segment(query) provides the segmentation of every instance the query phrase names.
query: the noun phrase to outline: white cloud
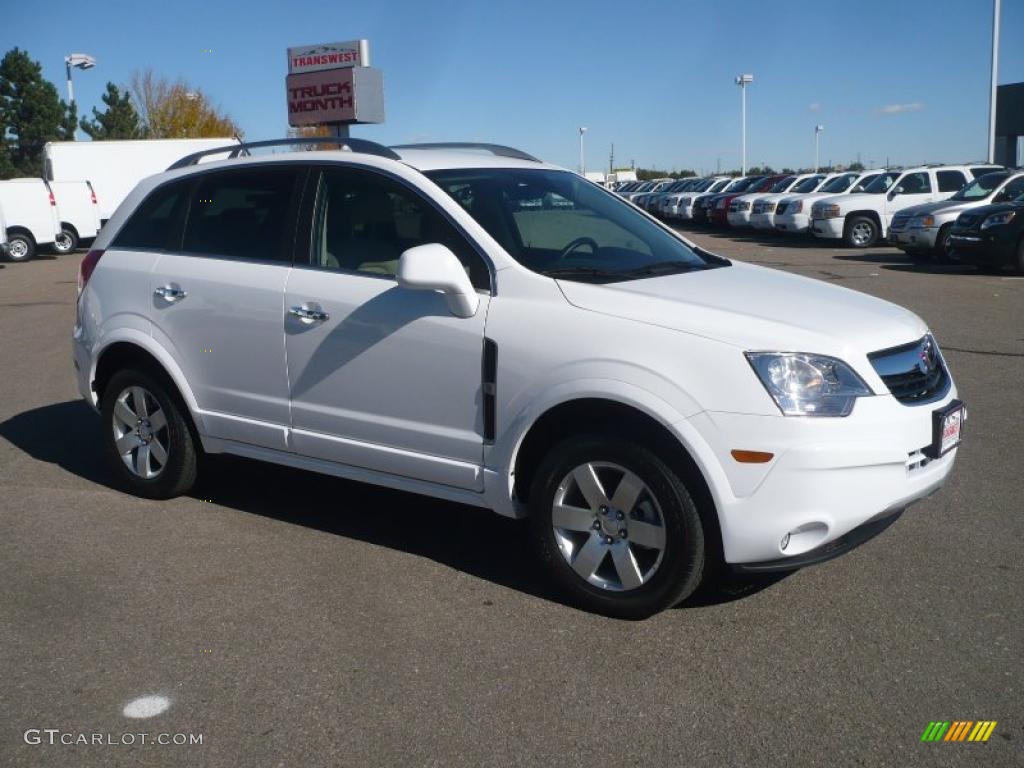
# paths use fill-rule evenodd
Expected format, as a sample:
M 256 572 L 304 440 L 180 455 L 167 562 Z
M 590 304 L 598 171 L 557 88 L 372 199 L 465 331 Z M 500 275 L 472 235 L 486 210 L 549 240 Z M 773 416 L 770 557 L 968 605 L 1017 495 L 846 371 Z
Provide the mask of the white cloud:
M 820 102 L 814 102 L 808 105 L 808 110 L 813 112 L 820 111 L 822 106 Z
M 893 104 L 882 106 L 876 111 L 881 114 L 896 114 L 908 112 L 914 112 L 923 110 L 926 105 L 922 102 L 914 102 L 903 104 Z

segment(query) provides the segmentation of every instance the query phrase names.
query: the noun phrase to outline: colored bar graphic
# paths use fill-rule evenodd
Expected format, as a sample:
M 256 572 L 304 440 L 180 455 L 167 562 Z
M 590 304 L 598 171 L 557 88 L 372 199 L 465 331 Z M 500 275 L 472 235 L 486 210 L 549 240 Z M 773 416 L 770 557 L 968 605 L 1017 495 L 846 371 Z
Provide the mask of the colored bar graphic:
M 923 742 L 961 742 L 965 741 L 974 742 L 987 742 L 998 721 L 930 721 L 919 739 Z

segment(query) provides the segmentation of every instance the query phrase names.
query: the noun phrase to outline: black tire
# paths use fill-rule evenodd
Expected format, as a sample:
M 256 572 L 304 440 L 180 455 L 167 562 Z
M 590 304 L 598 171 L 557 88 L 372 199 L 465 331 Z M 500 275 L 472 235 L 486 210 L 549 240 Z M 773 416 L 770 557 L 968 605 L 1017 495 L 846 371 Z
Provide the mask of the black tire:
M 29 234 L 24 232 L 16 232 L 14 233 L 8 233 L 8 245 L 7 260 L 14 262 L 22 262 L 30 260 L 34 257 L 36 250 L 36 244 L 33 237 Z
M 844 241 L 847 246 L 855 248 L 867 248 L 876 244 L 879 236 L 879 228 L 877 222 L 869 216 L 856 216 L 847 221 L 844 231 Z
M 956 261 L 955 253 L 949 241 L 949 237 L 952 226 L 951 224 L 947 224 L 941 227 L 936 239 L 934 254 L 936 260 L 942 263 L 950 263 Z
M 66 254 L 74 252 L 77 248 L 79 244 L 79 240 L 76 230 L 66 225 L 62 225 L 62 231 L 55 241 L 52 247 L 53 252 L 59 254 Z
M 101 426 L 104 452 L 113 473 L 122 487 L 136 495 L 153 499 L 167 499 L 179 496 L 189 491 L 195 483 L 197 475 L 197 446 L 189 425 L 187 411 L 178 394 L 164 376 L 155 376 L 146 370 L 126 369 L 114 374 L 109 381 L 100 401 Z M 129 387 L 141 387 L 149 393 L 166 416 L 167 461 L 153 479 L 146 479 L 136 474 L 127 467 L 116 447 L 114 432 L 114 409 L 118 396 Z
M 542 567 L 568 600 L 582 608 L 616 618 L 635 620 L 646 618 L 683 600 L 699 587 L 704 576 L 706 558 L 704 528 L 692 495 L 680 475 L 648 448 L 628 441 L 597 435 L 570 438 L 554 446 L 544 458 L 535 475 L 530 494 L 530 528 Z M 611 462 L 632 472 L 646 484 L 661 510 L 664 523 L 665 545 L 661 560 L 647 582 L 635 588 L 622 591 L 611 591 L 591 584 L 573 570 L 560 549 L 553 528 L 552 509 L 558 486 L 569 473 L 588 462 Z

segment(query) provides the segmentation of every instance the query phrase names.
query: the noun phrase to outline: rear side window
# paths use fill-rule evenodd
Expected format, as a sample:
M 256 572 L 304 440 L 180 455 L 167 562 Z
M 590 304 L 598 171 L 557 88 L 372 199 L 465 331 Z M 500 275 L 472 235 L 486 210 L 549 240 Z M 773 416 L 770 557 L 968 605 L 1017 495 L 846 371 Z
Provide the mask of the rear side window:
M 898 185 L 900 194 L 918 194 L 931 192 L 931 182 L 927 172 L 918 172 L 905 175 L 899 180 Z
M 962 188 L 966 183 L 966 179 L 963 173 L 959 171 L 938 171 L 937 175 L 939 192 L 955 192 Z
M 270 167 L 254 169 L 240 169 L 203 175 L 192 189 L 187 222 L 185 228 L 182 250 L 190 253 L 265 261 L 291 262 L 291 254 L 288 235 L 292 216 L 292 203 L 296 190 L 297 171 L 292 167 Z
M 176 247 L 176 242 L 180 240 L 180 229 L 185 209 L 187 186 L 186 181 L 163 185 L 151 193 L 137 208 L 113 240 L 112 247 L 116 248 L 146 250 L 162 250 Z

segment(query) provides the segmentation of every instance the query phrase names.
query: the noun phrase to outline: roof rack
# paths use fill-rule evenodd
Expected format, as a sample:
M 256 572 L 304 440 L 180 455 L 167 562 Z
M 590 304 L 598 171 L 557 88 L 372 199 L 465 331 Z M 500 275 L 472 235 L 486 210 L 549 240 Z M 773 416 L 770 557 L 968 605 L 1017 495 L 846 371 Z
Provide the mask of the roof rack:
M 452 142 L 436 142 L 434 143 L 426 143 L 393 145 L 391 149 L 422 149 L 426 150 L 437 149 L 457 150 L 461 149 L 480 150 L 489 152 L 494 155 L 541 163 L 541 160 L 523 151 L 508 146 L 486 143 Z
M 205 150 L 185 156 L 168 167 L 168 171 L 196 165 L 202 157 L 229 152 L 228 159 L 234 159 L 241 154 L 250 155 L 250 149 L 278 146 L 296 146 L 322 144 L 340 145 L 344 150 L 366 154 L 371 154 L 399 161 L 399 155 L 390 149 L 378 143 L 363 139 L 335 137 L 324 137 L 302 137 L 251 142 L 243 143 Z

